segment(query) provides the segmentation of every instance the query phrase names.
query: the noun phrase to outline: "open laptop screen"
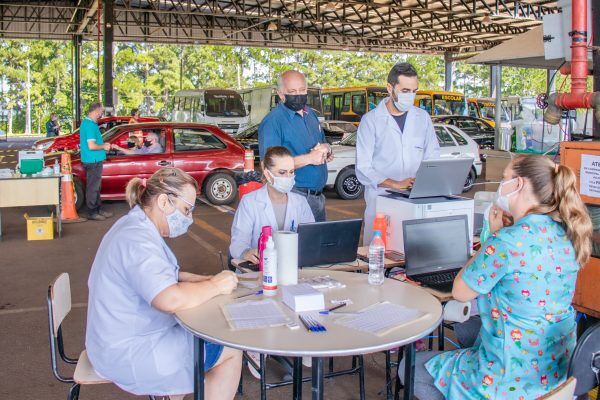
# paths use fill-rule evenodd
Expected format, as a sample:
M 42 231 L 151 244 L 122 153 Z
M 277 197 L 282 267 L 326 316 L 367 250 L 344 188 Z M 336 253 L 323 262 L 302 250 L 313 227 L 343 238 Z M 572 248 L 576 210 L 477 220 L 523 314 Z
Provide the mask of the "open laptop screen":
M 469 248 L 467 215 L 458 215 L 446 217 L 403 221 L 403 232 L 406 269 L 408 275 L 415 275 L 460 268 L 469 260 Z

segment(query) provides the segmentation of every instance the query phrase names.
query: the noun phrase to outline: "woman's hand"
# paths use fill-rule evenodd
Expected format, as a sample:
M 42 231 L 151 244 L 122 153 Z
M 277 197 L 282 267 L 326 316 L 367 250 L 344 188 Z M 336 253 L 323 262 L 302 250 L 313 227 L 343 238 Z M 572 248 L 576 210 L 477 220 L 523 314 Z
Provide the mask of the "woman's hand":
M 234 273 L 230 271 L 223 271 L 218 274 L 210 278 L 210 282 L 216 286 L 220 294 L 224 295 L 229 294 L 237 287 L 238 279 Z
M 259 254 L 257 249 L 248 249 L 243 253 L 242 258 L 243 260 L 248 261 L 254 264 L 258 264 L 259 262 Z

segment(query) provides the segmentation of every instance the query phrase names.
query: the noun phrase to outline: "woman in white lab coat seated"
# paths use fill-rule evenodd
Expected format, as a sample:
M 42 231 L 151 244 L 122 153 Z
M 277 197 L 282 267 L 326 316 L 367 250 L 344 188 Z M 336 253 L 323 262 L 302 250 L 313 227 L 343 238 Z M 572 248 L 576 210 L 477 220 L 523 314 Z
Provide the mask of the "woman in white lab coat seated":
M 304 223 L 314 222 L 314 217 L 305 197 L 291 192 L 294 185 L 294 160 L 288 148 L 277 146 L 268 149 L 262 162 L 263 175 L 266 182 L 265 186 L 244 196 L 240 202 L 235 215 L 231 232 L 230 254 L 232 258 L 245 260 L 258 264 L 258 240 L 263 226 L 271 226 L 274 232 L 283 230 L 288 231 L 294 231 L 299 224 Z
M 100 375 L 110 380 L 126 391 L 139 395 L 169 396 L 173 399 L 181 399 L 194 389 L 194 359 L 193 336 L 177 323 L 173 314 L 177 311 L 197 306 L 219 295 L 231 293 L 237 285 L 237 277 L 230 270 L 213 276 L 203 276 L 180 271 L 176 258 L 165 242 L 164 237 L 173 238 L 184 234 L 193 222 L 192 214 L 197 192 L 197 183 L 192 177 L 179 169 L 166 168 L 158 171 L 148 179 L 133 178 L 127 186 L 126 197 L 132 209 L 114 224 L 104 237 L 98 249 L 88 281 L 89 293 L 86 339 L 86 346 L 90 361 Z M 205 396 L 209 399 L 234 399 L 241 370 L 241 352 L 206 342 L 205 349 L 206 377 Z

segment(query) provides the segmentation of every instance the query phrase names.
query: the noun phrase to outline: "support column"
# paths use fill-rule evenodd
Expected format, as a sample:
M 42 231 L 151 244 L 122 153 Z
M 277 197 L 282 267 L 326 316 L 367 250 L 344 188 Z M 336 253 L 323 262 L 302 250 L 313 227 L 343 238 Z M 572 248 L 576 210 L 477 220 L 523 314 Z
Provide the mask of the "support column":
M 589 31 L 593 30 L 593 46 L 595 46 L 595 50 L 593 51 L 593 55 L 594 75 L 593 73 L 594 82 L 593 86 L 594 92 L 600 91 L 600 16 L 600 2 L 596 1 L 592 1 L 592 19 L 593 29 L 588 28 Z M 596 138 L 600 138 L 600 123 L 593 117 L 593 136 Z
M 496 97 L 495 90 L 496 90 L 497 70 L 497 66 L 493 65 L 490 65 L 489 84 L 489 97 L 494 98 Z
M 114 0 L 104 0 L 104 27 L 103 25 L 104 33 L 103 49 L 104 63 L 104 106 L 108 108 L 114 107 L 113 88 L 113 41 L 114 35 L 113 31 L 114 27 Z
M 452 53 L 450 52 L 445 52 L 444 54 L 445 68 L 445 83 L 444 90 L 447 91 L 452 91 L 452 86 L 454 78 L 454 63 L 452 59 Z
M 73 52 L 72 66 L 73 80 L 72 90 L 73 104 L 74 129 L 78 128 L 81 123 L 81 53 L 82 37 L 79 35 L 75 35 L 72 40 Z
M 495 136 L 494 147 L 496 150 L 500 150 L 507 145 L 502 140 L 501 133 L 501 111 L 502 107 L 501 103 L 502 93 L 501 87 L 502 83 L 502 65 L 498 65 L 493 67 L 496 70 L 495 75 L 495 104 Z

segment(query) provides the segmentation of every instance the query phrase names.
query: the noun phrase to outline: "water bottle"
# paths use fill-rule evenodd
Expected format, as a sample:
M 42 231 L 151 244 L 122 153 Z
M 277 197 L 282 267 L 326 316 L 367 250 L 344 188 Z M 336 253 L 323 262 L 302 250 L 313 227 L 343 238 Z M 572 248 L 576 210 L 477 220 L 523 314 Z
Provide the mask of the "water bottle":
M 382 285 L 384 281 L 384 266 L 385 246 L 381 236 L 381 231 L 376 230 L 372 241 L 369 247 L 369 269 L 368 282 L 372 285 Z
M 263 294 L 266 296 L 273 296 L 277 294 L 277 253 L 274 242 L 272 236 L 270 236 L 267 241 L 266 247 L 263 253 Z
M 60 165 L 57 159 L 56 158 L 53 167 L 53 171 L 54 175 L 60 175 L 61 169 L 60 170 Z

